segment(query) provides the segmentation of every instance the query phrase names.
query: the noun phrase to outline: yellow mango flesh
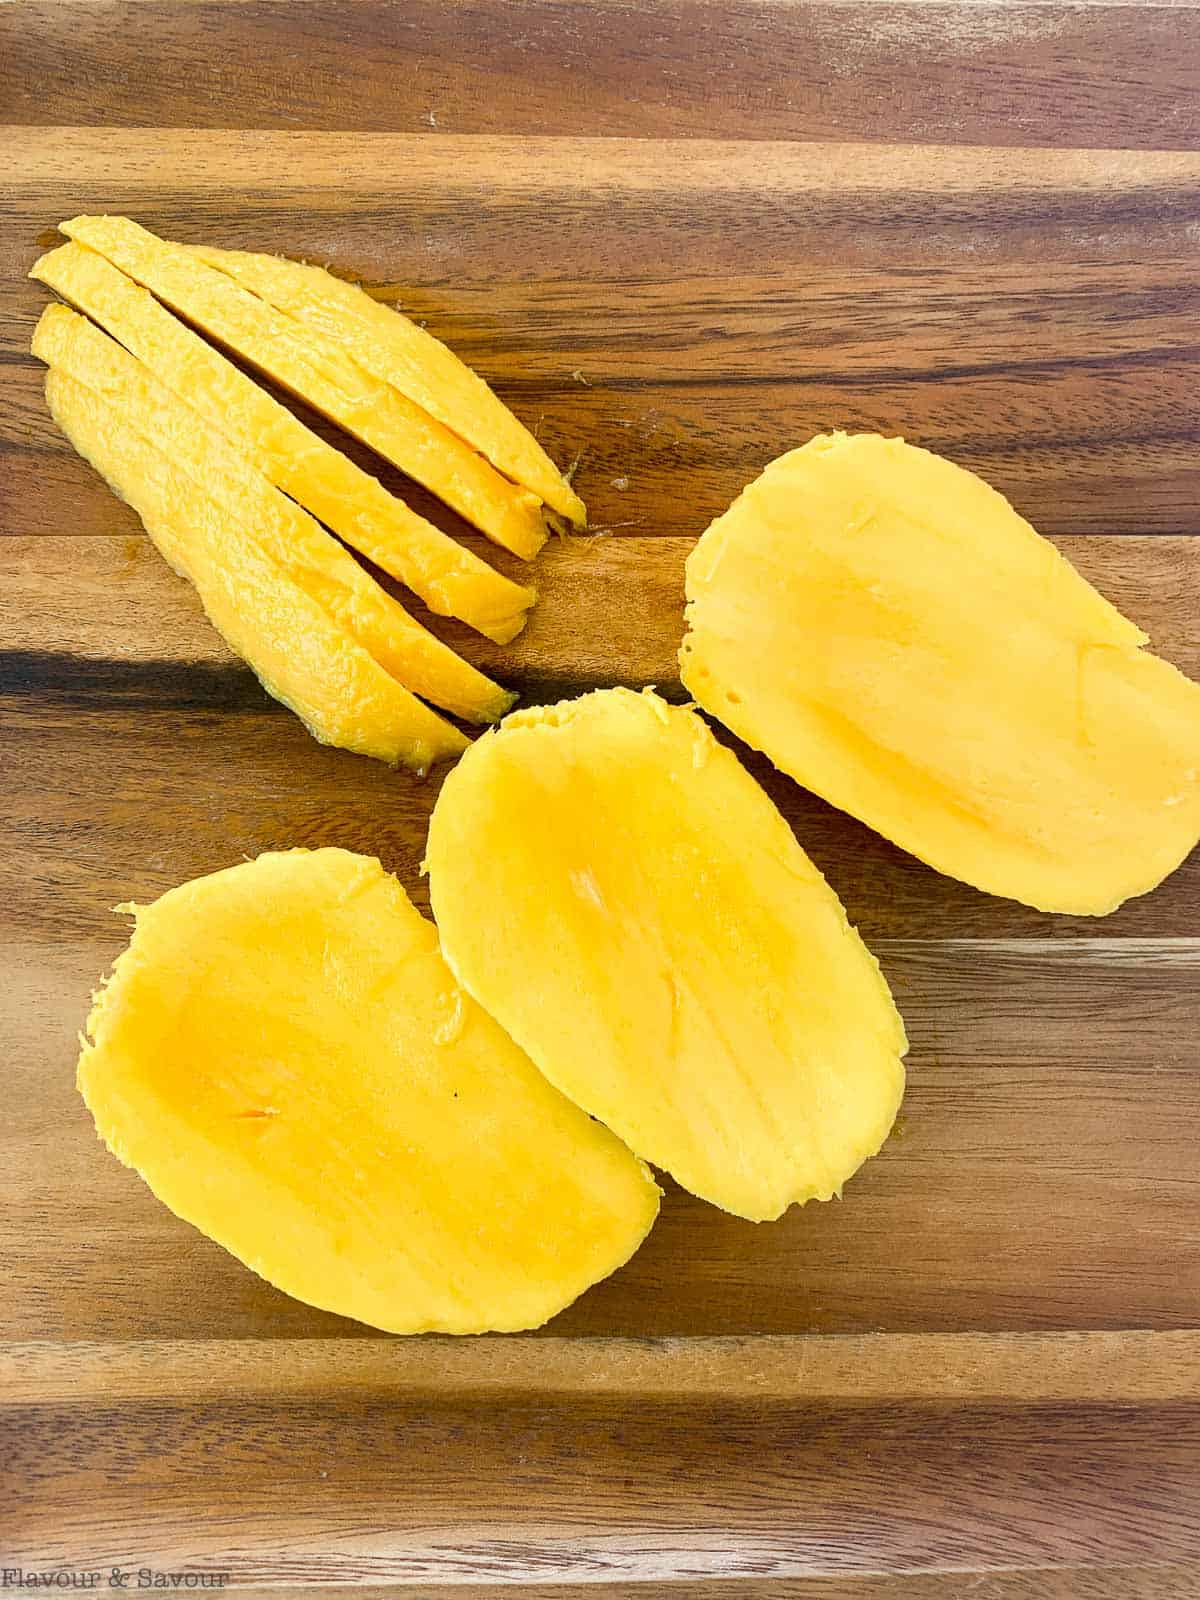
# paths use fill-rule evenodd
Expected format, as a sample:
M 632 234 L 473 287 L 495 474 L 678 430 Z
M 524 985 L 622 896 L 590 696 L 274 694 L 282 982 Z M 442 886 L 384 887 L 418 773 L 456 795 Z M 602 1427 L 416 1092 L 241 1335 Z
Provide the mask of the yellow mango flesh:
M 504 1033 L 456 984 L 439 954 L 437 934 L 377 861 L 336 849 L 270 854 L 183 885 L 135 912 L 136 931 L 93 1006 L 77 1082 L 103 1140 L 166 1204 L 272 1283 L 301 1300 L 389 1331 L 467 1333 L 536 1327 L 626 1261 L 649 1231 L 658 1209 L 658 1191 L 643 1167 L 621 1144 L 552 1089 Z
M 498 469 L 578 527 L 586 525 L 586 507 L 533 436 L 476 373 L 438 339 L 400 312 L 379 303 L 357 286 L 337 278 L 320 267 L 264 254 L 191 246 L 193 254 L 232 277 L 282 311 L 300 319 L 328 339 L 342 346 L 363 368 L 396 388 L 483 454 Z
M 254 539 L 245 537 L 236 515 L 206 493 L 178 466 L 152 445 L 106 400 L 53 367 L 47 374 L 46 393 L 51 413 L 76 450 L 99 471 L 116 493 L 137 511 L 156 546 L 171 566 L 194 585 L 210 622 L 256 674 L 267 692 L 294 711 L 319 741 L 425 773 L 437 761 L 457 755 L 467 746 L 467 738 L 390 676 Z
M 432 901 L 447 961 L 460 980 L 559 1089 L 690 1191 L 732 1212 L 756 1220 L 776 1217 L 792 1202 L 831 1197 L 888 1136 L 903 1092 L 904 1029 L 877 964 L 847 921 L 840 903 L 761 789 L 697 716 L 648 694 L 616 689 L 510 716 L 478 741 L 446 778 L 431 821 L 427 857 Z
M 1101 915 L 1155 886 L 1181 862 L 1200 837 L 1200 687 L 1142 647 L 1147 640 L 987 483 L 942 458 L 893 438 L 825 435 L 775 461 L 707 531 L 687 561 L 688 632 L 680 655 L 683 680 L 697 701 L 784 772 L 945 874 L 1046 911 Z
M 302 422 L 104 257 L 75 243 L 53 249 L 38 260 L 30 274 L 94 319 L 278 486 L 354 548 L 411 589 L 437 614 L 456 617 L 501 644 L 518 634 L 536 595 L 531 588 L 513 583 L 416 513 Z
M 320 525 L 271 483 L 129 353 L 80 315 L 58 304 L 47 306 L 34 332 L 32 354 L 93 391 L 120 413 L 128 425 L 174 461 L 198 486 L 219 503 L 280 567 L 404 686 L 446 710 L 476 722 L 494 721 L 511 706 L 514 696 L 486 678 L 410 617 Z
M 178 244 L 163 241 L 124 217 L 79 217 L 62 224 L 62 231 L 100 254 L 196 325 L 418 481 L 497 543 L 520 554 L 545 539 L 545 527 L 538 499 L 505 479 L 460 438 L 390 385 L 381 382 L 316 330 L 280 312 Z

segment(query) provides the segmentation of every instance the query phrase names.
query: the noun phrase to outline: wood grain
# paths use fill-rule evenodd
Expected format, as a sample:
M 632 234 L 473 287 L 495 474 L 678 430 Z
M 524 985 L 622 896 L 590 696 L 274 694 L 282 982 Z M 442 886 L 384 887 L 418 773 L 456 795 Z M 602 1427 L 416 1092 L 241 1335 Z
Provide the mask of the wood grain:
M 46 293 L 22 277 L 62 216 L 82 208 L 126 209 L 166 235 L 277 249 L 331 264 L 407 307 L 470 356 L 564 464 L 575 461 L 595 525 L 622 533 L 694 537 L 773 456 L 829 426 L 899 432 L 985 473 L 1046 533 L 1197 532 L 1200 345 L 1195 336 L 1194 235 L 1200 224 L 1200 157 L 1187 153 L 925 150 L 720 143 L 314 135 L 305 138 L 304 203 L 297 204 L 295 135 L 174 134 L 167 151 L 156 134 L 13 131 L 0 163 L 11 175 L 0 210 L 0 349 L 10 401 L 0 422 L 6 516 L 18 532 L 100 531 L 104 495 L 59 459 L 67 449 L 48 424 L 27 342 Z M 404 171 L 402 189 L 378 175 Z
M 682 1580 L 656 1581 L 653 1586 L 636 1581 L 606 1580 L 602 1592 L 605 1600 L 649 1600 L 651 1589 L 656 1600 L 685 1600 L 693 1595 L 705 1600 L 1107 1600 L 1116 1593 L 1124 1600 L 1194 1600 L 1200 1569 L 1190 1563 L 1063 1568 L 1036 1567 L 971 1574 L 963 1570 L 946 1573 L 861 1574 L 807 1577 Z M 597 1600 L 595 1584 L 513 1583 L 506 1581 L 503 1600 Z M 495 1600 L 495 1588 L 485 1583 L 421 1584 L 421 1600 Z M 400 1586 L 369 1584 L 355 1588 L 355 1600 L 393 1600 L 405 1590 Z M 239 1591 L 239 1600 L 275 1600 L 279 1590 L 250 1587 Z
M 1200 1324 L 1200 1242 L 1194 1224 L 1197 1191 L 1194 1145 L 1200 1102 L 1193 1043 L 1200 1028 L 1200 940 L 1148 942 L 938 941 L 875 942 L 913 1040 L 903 1121 L 881 1154 L 848 1184 L 843 1202 L 794 1209 L 770 1228 L 750 1226 L 669 1187 L 660 1222 L 632 1262 L 556 1319 L 550 1333 L 636 1337 L 828 1332 L 1186 1328 Z M 104 1156 L 71 1081 L 74 1040 L 91 986 L 123 940 L 123 923 L 111 916 L 106 936 L 78 942 L 48 937 L 4 950 L 14 1014 L 10 1026 L 10 1126 L 0 1169 L 0 1250 L 10 1291 L 5 1333 L 16 1339 L 268 1338 L 374 1334 L 277 1293 L 160 1206 L 136 1176 Z
M 1200 17 L 1170 4 L 1124 7 L 1021 4 L 796 3 L 790 0 L 657 0 L 632 6 L 619 0 L 420 0 L 397 7 L 375 0 L 264 0 L 53 4 L 24 2 L 0 12 L 0 103 L 13 123 L 70 124 L 80 119 L 80 84 L 87 85 L 90 117 L 106 126 L 381 130 L 425 132 L 679 136 L 705 132 L 741 139 L 826 139 L 1170 148 L 1192 146 L 1200 133 L 1197 106 Z
M 76 1036 L 93 986 L 125 938 L 111 907 L 269 847 L 333 842 L 380 855 L 422 901 L 419 861 L 436 788 L 314 743 L 225 650 L 135 523 L 50 427 L 27 343 L 45 294 L 23 276 L 62 218 L 83 209 L 126 211 L 166 234 L 318 259 L 417 316 L 469 357 L 579 478 L 598 536 L 553 543 L 536 565 L 542 600 L 526 635 L 500 652 L 449 626 L 444 635 L 534 701 L 617 681 L 677 688 L 682 563 L 693 539 L 771 456 L 833 425 L 904 433 L 987 475 L 1186 671 L 1200 672 L 1200 278 L 1200 10 L 1185 6 L 877 0 L 414 0 L 17 0 L 0 11 L 0 1009 L 8 1045 L 0 1121 L 0 1566 L 225 1570 L 240 1596 L 308 1590 L 480 1600 L 499 1585 L 534 1600 L 1192 1600 L 1200 1589 L 1200 1237 L 1195 1226 L 1200 1115 L 1200 857 L 1107 920 L 1046 917 L 944 880 L 747 757 L 880 956 L 912 1033 L 911 1084 L 901 1127 L 836 1205 L 806 1207 L 767 1228 L 741 1223 L 672 1190 L 647 1247 L 541 1334 L 517 1339 L 395 1341 L 288 1300 L 166 1211 L 100 1147 L 72 1083 Z
M 438 778 L 420 787 L 360 758 L 317 748 L 208 629 L 192 591 L 166 568 L 137 530 L 136 519 L 72 456 L 73 472 L 113 536 L 16 538 L 0 543 L 0 715 L 6 726 L 9 860 L 21 863 L 7 890 L 8 913 L 21 936 L 118 938 L 108 908 L 129 896 L 150 898 L 181 880 L 267 848 L 325 842 L 378 853 L 424 905 L 419 865 Z M 513 646 L 498 651 L 460 630 L 430 622 L 470 657 L 533 700 L 552 699 L 602 683 L 657 684 L 679 699 L 675 657 L 682 630 L 682 564 L 691 541 L 628 536 L 552 543 L 537 566 L 542 597 L 529 628 Z M 747 759 L 868 938 L 1195 936 L 1199 859 L 1189 862 L 1152 896 L 1131 901 L 1110 919 L 1050 918 L 939 876 L 772 771 L 765 759 Z M 1200 643 L 1193 624 L 1200 601 L 1200 545 L 1187 538 L 1068 538 L 1059 542 L 1086 575 L 1147 628 L 1163 653 L 1186 671 L 1200 672 Z M 149 851 L 143 813 L 151 795 L 161 827 Z M 107 781 L 101 790 L 89 778 L 98 747 L 105 751 Z M 306 776 L 299 794 L 292 778 L 299 766 Z
M 15 1408 L 3 1415 L 11 1477 L 7 1537 L 15 1561 L 31 1546 L 43 1565 L 110 1565 L 218 1569 L 244 1584 L 421 1583 L 537 1576 L 541 1581 L 661 1580 L 742 1574 L 777 1577 L 967 1567 L 976 1574 L 1010 1566 L 1196 1561 L 1194 1510 L 1200 1490 L 1200 1407 L 1190 1403 L 1005 1405 L 826 1403 L 573 1396 L 558 1400 L 528 1394 L 500 1407 L 452 1400 L 376 1401 L 329 1395 L 294 1404 L 246 1401 Z M 236 1518 L 232 1548 L 227 1515 L 197 1516 L 217 1462 L 223 1501 Z
M 7 538 L 0 543 L 0 613 L 5 653 L 59 656 L 58 675 L 67 681 L 73 658 L 100 680 L 91 704 L 104 709 L 104 671 L 111 666 L 114 693 L 123 667 L 154 662 L 161 671 L 182 675 L 192 668 L 232 669 L 238 660 L 206 621 L 192 588 L 169 570 L 142 532 L 137 515 L 116 499 L 98 477 L 73 455 L 80 485 L 111 533 Z M 551 542 L 533 572 L 540 599 L 524 632 L 508 646 L 498 646 L 425 611 L 395 583 L 388 586 L 429 626 L 443 629 L 480 664 L 528 693 L 559 683 L 570 688 L 606 680 L 617 681 L 678 687 L 678 651 L 684 630 L 684 564 L 694 541 L 630 534 L 618 537 L 570 536 Z M 1194 623 L 1200 604 L 1200 542 L 1186 537 L 1096 537 L 1059 536 L 1057 546 L 1079 571 L 1149 633 L 1153 648 L 1187 673 L 1200 676 L 1200 637 Z M 477 536 L 463 540 L 480 554 L 494 550 Z M 0 680 L 2 691 L 19 695 L 20 680 Z M 80 699 L 88 694 L 82 671 L 76 687 Z M 506 571 L 529 571 L 513 560 Z
M 525 1394 L 564 1397 L 599 1395 L 630 1398 L 885 1402 L 946 1401 L 1020 1405 L 1055 1402 L 1159 1403 L 1200 1400 L 1200 1330 L 1169 1333 L 1122 1332 L 1067 1335 L 897 1335 L 729 1338 L 692 1337 L 636 1343 L 625 1339 L 509 1338 L 491 1340 L 492 1354 L 486 1366 L 477 1359 L 475 1341 L 448 1339 L 369 1341 L 336 1339 L 80 1341 L 0 1344 L 0 1405 L 147 1402 L 168 1395 L 177 1403 L 211 1399 L 299 1400 L 331 1392 L 358 1398 L 406 1395 L 472 1397 L 481 1402 Z
M 598 1592 L 607 1600 L 649 1600 L 651 1589 L 656 1600 L 686 1600 L 694 1595 L 704 1600 L 1107 1600 L 1114 1594 L 1125 1600 L 1193 1600 L 1200 1583 L 1200 1567 L 1175 1562 L 1116 1566 L 1008 1568 L 983 1574 L 968 1572 L 830 1575 L 810 1577 L 664 1580 L 651 1585 L 636 1581 L 606 1580 L 600 1592 L 593 1583 L 505 1583 L 504 1600 L 595 1600 Z M 495 1587 L 488 1583 L 421 1584 L 420 1600 L 495 1600 Z M 367 1584 L 355 1587 L 355 1600 L 395 1600 L 408 1586 Z M 238 1591 L 239 1600 L 277 1600 L 278 1590 L 252 1586 Z

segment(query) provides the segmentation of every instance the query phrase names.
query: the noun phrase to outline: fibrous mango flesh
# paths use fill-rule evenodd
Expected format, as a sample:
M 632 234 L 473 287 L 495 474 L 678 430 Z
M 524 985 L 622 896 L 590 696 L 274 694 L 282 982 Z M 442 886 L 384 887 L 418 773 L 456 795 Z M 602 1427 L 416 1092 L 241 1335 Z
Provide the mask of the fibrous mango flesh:
M 142 438 L 181 468 L 200 492 L 219 502 L 237 527 L 236 542 L 252 537 L 272 559 L 401 684 L 444 709 L 475 722 L 493 721 L 511 706 L 514 697 L 489 680 L 408 615 L 332 537 L 295 502 L 276 488 L 241 454 L 133 356 L 86 319 L 62 305 L 52 304 L 42 313 L 30 348 L 35 356 L 97 394 Z M 240 563 L 241 551 L 232 548 L 227 559 L 235 569 Z
M 586 525 L 586 508 L 538 442 L 479 377 L 443 343 L 399 311 L 382 304 L 357 287 L 316 266 L 264 254 L 192 246 L 194 254 L 228 274 L 279 309 L 297 317 L 346 350 L 364 368 L 396 388 L 487 457 L 501 471 L 578 527 Z M 536 550 L 526 548 L 516 553 L 532 555 Z
M 186 318 L 372 448 L 439 497 L 497 543 L 520 554 L 537 548 L 546 535 L 539 500 L 496 472 L 489 462 L 457 435 L 392 386 L 381 381 L 316 329 L 279 311 L 182 246 L 160 239 L 126 217 L 78 217 L 62 224 L 62 231 L 106 258 Z
M 683 681 L 701 705 L 792 777 L 939 870 L 984 890 L 1048 911 L 1102 915 L 1158 884 L 1192 849 L 1200 835 L 1200 687 L 1143 648 L 1147 640 L 994 490 L 975 475 L 899 439 L 840 435 L 821 436 L 772 464 L 707 531 L 687 561 L 688 633 L 680 652 Z
M 447 960 L 461 981 L 562 1091 L 694 1193 L 748 1219 L 773 1218 L 795 1201 L 831 1197 L 888 1136 L 903 1092 L 904 1030 L 877 964 L 848 922 L 841 905 L 762 790 L 696 715 L 650 695 L 615 689 L 511 716 L 476 742 L 447 777 L 433 813 L 427 855 L 432 901 Z
M 51 413 L 73 446 L 139 514 L 151 539 L 169 564 L 195 586 L 209 621 L 257 675 L 267 692 L 294 711 L 319 741 L 424 772 L 437 761 L 457 755 L 468 744 L 462 733 L 400 684 L 251 538 L 244 537 L 236 516 L 208 494 L 99 395 L 53 367 L 47 374 L 46 393 Z
M 78 1085 L 108 1146 L 168 1205 L 271 1282 L 305 1302 L 396 1332 L 477 1332 L 535 1327 L 627 1260 L 649 1230 L 657 1211 L 658 1189 L 629 1151 L 553 1089 L 498 1027 L 458 986 L 439 955 L 437 933 L 376 861 L 337 849 L 270 854 L 179 887 L 135 912 L 136 931 L 94 1004 L 78 1069 Z
M 104 257 L 73 242 L 45 253 L 29 273 L 95 320 L 274 483 L 385 572 L 407 585 L 436 614 L 456 617 L 497 642 L 506 643 L 520 631 L 535 597 L 534 589 L 514 583 L 419 515 L 316 433 Z

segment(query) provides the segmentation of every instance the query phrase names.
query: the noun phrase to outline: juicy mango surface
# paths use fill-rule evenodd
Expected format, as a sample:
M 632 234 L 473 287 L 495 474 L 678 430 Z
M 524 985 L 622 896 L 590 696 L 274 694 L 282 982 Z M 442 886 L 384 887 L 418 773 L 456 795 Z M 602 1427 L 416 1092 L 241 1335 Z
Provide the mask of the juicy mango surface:
M 903 1093 L 904 1029 L 878 965 L 850 925 L 838 900 L 763 791 L 693 712 L 620 688 L 509 716 L 473 746 L 447 777 L 433 813 L 427 855 L 432 901 L 447 960 L 461 981 L 559 1089 L 692 1192 L 748 1219 L 773 1219 L 793 1202 L 831 1197 L 887 1137 Z
M 236 544 L 251 537 L 297 586 L 304 590 L 402 685 L 446 710 L 475 722 L 497 720 L 516 698 L 485 677 L 411 617 L 319 523 L 255 469 L 249 460 L 123 347 L 82 316 L 60 304 L 49 304 L 41 314 L 31 346 L 34 355 L 103 399 L 134 432 L 177 465 L 203 494 L 219 503 L 237 529 Z M 229 564 L 236 569 L 242 556 L 237 548 L 229 552 Z
M 520 551 L 545 536 L 541 510 L 536 497 L 512 484 L 453 432 L 397 390 L 354 361 L 342 347 L 304 323 L 281 312 L 184 247 L 158 238 L 126 217 L 78 217 L 62 224 L 62 231 L 102 255 L 180 313 L 424 485 L 499 544 Z
M 193 254 L 230 275 L 281 310 L 300 319 L 345 350 L 365 369 L 387 382 L 469 443 L 506 475 L 579 527 L 586 524 L 586 508 L 535 438 L 476 373 L 438 339 L 395 308 L 379 303 L 363 290 L 314 265 L 258 253 L 191 246 Z M 532 557 L 545 534 L 541 533 L 515 553 Z
M 269 854 L 174 889 L 149 906 L 136 907 L 132 940 L 95 1000 L 77 1079 L 103 1141 L 170 1207 L 275 1285 L 312 1304 L 394 1332 L 512 1330 L 538 1325 L 629 1258 L 654 1222 L 660 1196 L 645 1169 L 617 1140 L 554 1090 L 492 1020 L 460 989 L 440 956 L 436 931 L 377 861 L 334 849 Z
M 536 595 L 531 587 L 516 584 L 411 509 L 373 477 L 310 428 L 104 256 L 73 241 L 49 251 L 37 260 L 29 273 L 96 321 L 184 402 L 224 435 L 257 469 L 355 549 L 410 588 L 435 614 L 456 617 L 500 644 L 508 642 L 520 631 Z
M 268 693 L 295 712 L 318 741 L 422 772 L 467 747 L 466 736 L 396 681 L 256 540 L 245 537 L 237 514 L 215 499 L 96 392 L 53 366 L 46 378 L 46 398 L 53 417 L 76 450 L 140 516 L 153 543 L 174 570 L 194 585 L 210 623 L 254 672 Z
M 939 870 L 988 892 L 1057 913 L 1104 914 L 1156 885 L 1180 863 L 1200 838 L 1200 687 L 1143 647 L 1148 641 L 988 484 L 948 461 L 897 439 L 837 434 L 819 437 L 774 462 L 705 533 L 687 561 L 688 632 L 680 652 L 683 681 L 699 703 L 793 778 Z

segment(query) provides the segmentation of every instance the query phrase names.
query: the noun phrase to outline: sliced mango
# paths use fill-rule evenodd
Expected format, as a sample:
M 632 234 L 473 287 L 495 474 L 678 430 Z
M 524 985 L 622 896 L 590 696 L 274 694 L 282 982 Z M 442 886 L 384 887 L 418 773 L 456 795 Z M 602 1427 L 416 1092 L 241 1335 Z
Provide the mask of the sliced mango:
M 680 657 L 684 683 L 700 704 L 792 777 L 945 874 L 1046 911 L 1101 915 L 1155 886 L 1181 862 L 1200 838 L 1200 687 L 1142 648 L 1147 637 L 1082 578 L 994 489 L 957 465 L 897 439 L 839 434 L 819 437 L 774 462 L 707 531 L 687 561 L 688 632 Z
M 554 1091 L 494 1022 L 458 987 L 439 955 L 437 933 L 377 861 L 336 849 L 269 854 L 183 885 L 146 907 L 122 907 L 137 918 L 131 941 L 93 1004 L 77 1082 L 103 1140 L 167 1205 L 272 1283 L 305 1302 L 398 1333 L 509 1330 L 537 1326 L 626 1261 L 652 1227 L 659 1193 L 646 1171 L 619 1142 Z
M 195 585 L 208 618 L 230 646 L 251 667 L 269 693 L 294 711 L 319 741 L 424 772 L 438 760 L 458 755 L 468 744 L 464 736 L 391 677 L 254 539 L 243 537 L 237 518 L 128 423 L 124 416 L 93 391 L 51 367 L 46 382 L 47 399 L 54 418 L 78 452 L 103 475 L 115 492 L 138 512 L 152 540 L 168 562 Z
M 494 466 L 578 527 L 586 526 L 586 507 L 534 437 L 475 372 L 438 339 L 397 310 L 382 305 L 357 286 L 341 280 L 320 267 L 264 254 L 191 246 L 194 255 L 226 273 L 280 310 L 296 317 L 347 351 L 360 366 L 394 387 L 488 458 Z
M 125 217 L 78 217 L 62 224 L 62 231 L 102 255 L 182 315 L 432 491 L 496 543 L 520 555 L 538 549 L 547 532 L 538 499 L 498 474 L 485 458 L 405 396 L 357 364 L 340 347 L 300 321 L 283 314 L 181 246 L 160 239 Z
M 776 1217 L 791 1203 L 832 1196 L 886 1138 L 903 1094 L 904 1029 L 877 964 L 847 920 L 841 905 L 762 790 L 693 712 L 620 688 L 512 715 L 476 743 L 446 778 L 432 816 L 427 856 L 432 901 L 447 961 L 461 982 L 559 1089 L 690 1191 L 736 1214 L 758 1220 Z
M 353 547 L 417 594 L 434 613 L 460 619 L 500 644 L 510 641 L 520 630 L 535 596 L 533 589 L 515 584 L 417 514 L 309 428 L 106 259 L 79 244 L 69 244 L 43 254 L 30 273 L 103 326 L 162 381 L 249 458 L 272 481 Z
M 31 343 L 33 354 L 101 396 L 149 443 L 161 450 L 232 517 L 244 537 L 254 537 L 273 560 L 388 671 L 406 687 L 444 709 L 476 722 L 494 721 L 510 707 L 515 697 L 489 680 L 409 616 L 321 526 L 277 488 L 121 346 L 80 315 L 54 303 L 44 310 Z

